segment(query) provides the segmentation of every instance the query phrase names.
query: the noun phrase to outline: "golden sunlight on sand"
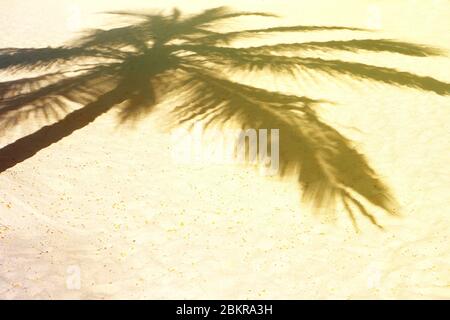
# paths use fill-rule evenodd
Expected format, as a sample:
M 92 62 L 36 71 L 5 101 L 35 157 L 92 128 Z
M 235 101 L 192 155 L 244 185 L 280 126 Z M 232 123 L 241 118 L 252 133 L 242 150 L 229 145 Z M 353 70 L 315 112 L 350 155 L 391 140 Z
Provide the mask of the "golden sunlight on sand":
M 155 112 L 135 123 L 119 125 L 118 110 L 112 110 L 85 127 L 0 174 L 0 299 L 33 298 L 67 298 L 234 299 L 369 298 L 450 299 L 450 129 L 450 95 L 379 83 L 358 82 L 346 77 L 339 82 L 326 75 L 296 83 L 279 77 L 255 78 L 237 75 L 238 80 L 268 89 L 330 101 L 317 107 L 321 118 L 351 140 L 390 189 L 398 202 L 398 216 L 390 215 L 375 206 L 371 210 L 383 230 L 361 215 L 356 216 L 358 233 L 344 207 L 322 208 L 318 214 L 301 197 L 301 189 L 295 179 L 264 176 L 251 166 L 221 163 L 175 161 L 172 148 L 174 141 L 166 122 L 170 102 L 160 105 Z M 86 28 L 110 25 L 111 18 L 97 12 L 149 8 L 170 12 L 175 6 L 190 14 L 222 4 L 244 10 L 273 12 L 282 16 L 279 20 L 250 18 L 243 27 L 288 25 L 341 26 L 374 29 L 369 37 L 414 42 L 447 50 L 444 56 L 415 57 L 386 52 L 326 52 L 321 58 L 340 59 L 393 68 L 450 83 L 450 1 L 405 0 L 279 1 L 274 0 L 224 1 L 215 0 L 189 1 L 171 0 L 162 2 L 142 0 L 64 0 L 28 1 L 0 1 L 0 48 L 56 46 L 74 39 Z M 297 41 L 321 41 L 353 38 L 347 31 L 336 30 L 317 33 L 289 34 L 238 42 L 240 46 Z M 1 148 L 47 124 L 45 119 L 28 118 L 0 135 Z M 0 76 L 1 82 L 18 77 L 4 71 Z M 236 23 L 226 27 L 242 27 Z

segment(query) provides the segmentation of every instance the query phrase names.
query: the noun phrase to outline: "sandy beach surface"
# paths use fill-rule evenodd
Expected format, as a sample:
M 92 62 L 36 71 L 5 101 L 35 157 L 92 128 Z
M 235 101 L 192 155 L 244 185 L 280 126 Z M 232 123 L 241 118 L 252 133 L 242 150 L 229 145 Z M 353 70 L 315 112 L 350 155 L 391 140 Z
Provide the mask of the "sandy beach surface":
M 132 126 L 119 126 L 113 110 L 91 124 L 0 175 L 0 299 L 116 299 L 120 298 L 183 299 L 305 299 L 322 298 L 363 299 L 367 298 L 450 299 L 450 98 L 433 93 L 385 85 L 346 81 L 319 81 L 289 88 L 294 92 L 300 88 L 306 95 L 336 102 L 333 106 L 323 106 L 320 111 L 323 118 L 353 140 L 379 174 L 391 187 L 401 206 L 401 217 L 390 217 L 381 211 L 373 211 L 385 229 L 381 231 L 362 217 L 358 217 L 360 232 L 355 231 L 346 213 L 338 208 L 331 219 L 315 215 L 301 201 L 301 191 L 293 181 L 261 176 L 254 169 L 235 165 L 185 164 L 174 161 L 171 151 L 172 139 L 164 124 L 165 111 L 161 110 Z M 60 44 L 74 37 L 81 29 L 105 23 L 104 17 L 94 12 L 123 9 L 179 7 L 189 13 L 224 4 L 244 10 L 271 11 L 282 15 L 284 24 L 337 25 L 377 28 L 376 37 L 418 42 L 450 50 L 450 1 L 374 1 L 359 0 L 329 1 L 196 1 L 191 4 L 180 1 L 157 2 L 140 0 L 124 1 L 55 1 L 0 0 L 0 47 L 38 47 Z M 415 58 L 386 53 L 353 55 L 338 53 L 342 57 L 430 76 L 450 83 L 450 57 Z M 41 126 L 38 120 L 25 121 L 0 137 L 0 147 Z M 343 32 L 306 35 L 319 40 L 346 37 Z

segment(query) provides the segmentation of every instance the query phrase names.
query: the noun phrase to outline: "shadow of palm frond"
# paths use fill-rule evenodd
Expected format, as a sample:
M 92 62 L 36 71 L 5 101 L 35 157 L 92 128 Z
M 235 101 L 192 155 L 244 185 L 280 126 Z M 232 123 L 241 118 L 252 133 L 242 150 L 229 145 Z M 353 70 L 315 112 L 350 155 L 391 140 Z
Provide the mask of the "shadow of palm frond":
M 356 209 L 374 224 L 380 227 L 375 218 L 353 194 L 361 196 L 372 204 L 392 213 L 396 212 L 397 205 L 387 186 L 378 178 L 364 156 L 356 151 L 351 142 L 332 127 L 322 122 L 314 110 L 314 106 L 322 102 L 303 97 L 288 95 L 247 86 L 217 76 L 217 74 L 200 69 L 195 70 L 188 68 L 179 93 L 188 103 L 175 109 L 175 115 L 179 120 L 179 124 L 202 121 L 206 129 L 209 125 L 226 124 L 233 121 L 241 124 L 241 129 L 255 129 L 277 128 L 280 133 L 279 142 L 280 176 L 297 175 L 299 183 L 302 187 L 303 199 L 312 204 L 315 209 L 325 208 L 329 210 L 333 208 L 336 201 L 340 199 L 350 215 L 352 222 L 357 223 L 354 213 Z
M 108 78 L 103 67 L 97 67 L 78 75 L 69 77 L 63 72 L 57 72 L 0 83 L 0 94 L 1 102 L 0 115 L 2 122 L 2 129 L 10 128 L 31 117 L 42 117 L 48 120 L 61 120 L 71 109 L 67 107 L 69 101 L 84 105 L 92 102 L 96 100 L 98 96 L 112 89 L 112 84 L 115 80 Z
M 158 103 L 172 97 L 179 99 L 179 106 L 172 112 L 174 125 L 202 120 L 210 124 L 224 125 L 229 121 L 236 121 L 244 128 L 280 130 L 280 160 L 282 176 L 296 175 L 302 188 L 303 198 L 318 207 L 331 208 L 339 199 L 356 224 L 355 212 L 359 212 L 373 223 L 379 225 L 364 203 L 376 206 L 391 214 L 396 213 L 395 200 L 388 188 L 369 165 L 367 159 L 355 149 L 350 141 L 329 125 L 323 122 L 315 111 L 313 106 L 322 102 L 305 97 L 274 92 L 232 81 L 228 76 L 230 71 L 264 71 L 270 73 L 290 74 L 297 78 L 324 73 L 332 76 L 338 81 L 346 77 L 429 91 L 441 95 L 450 94 L 450 84 L 434 79 L 399 70 L 348 61 L 330 60 L 312 57 L 291 56 L 293 52 L 332 52 L 336 51 L 361 52 L 385 52 L 420 57 L 443 55 L 439 49 L 393 40 L 375 39 L 292 43 L 236 48 L 232 41 L 285 32 L 315 32 L 339 30 L 352 33 L 366 31 L 358 28 L 335 26 L 286 26 L 226 32 L 217 31 L 218 24 L 229 19 L 245 16 L 274 17 L 274 15 L 260 12 L 237 12 L 220 6 L 194 15 L 183 15 L 177 8 L 171 14 L 119 12 L 113 14 L 130 17 L 134 20 L 123 27 L 91 30 L 76 41 L 66 46 L 54 48 L 9 48 L 0 50 L 0 70 L 16 74 L 20 72 L 39 72 L 38 76 L 30 76 L 0 83 L 0 117 L 1 129 L 6 129 L 34 116 L 42 116 L 56 121 L 0 149 L 0 173 L 29 158 L 41 150 L 82 128 L 113 108 L 120 108 L 119 123 L 137 120 L 151 112 Z M 81 106 L 75 110 L 66 108 L 70 102 Z
M 307 51 L 347 51 L 351 52 L 370 51 L 396 53 L 404 55 L 420 57 L 435 56 L 439 56 L 445 54 L 443 50 L 418 44 L 398 41 L 391 39 L 356 39 L 340 41 L 332 40 L 332 41 L 293 43 L 286 43 L 248 48 L 254 53 L 269 54 L 284 52 L 293 52 L 298 51 L 302 52 Z
M 434 92 L 440 95 L 450 95 L 450 84 L 438 80 L 431 77 L 421 76 L 408 72 L 404 72 L 391 68 L 375 66 L 361 63 L 338 60 L 329 60 L 320 58 L 306 57 L 297 57 L 269 54 L 260 54 L 260 47 L 244 48 L 237 48 L 197 45 L 188 46 L 185 48 L 208 58 L 208 61 L 233 70 L 241 70 L 249 72 L 254 71 L 267 71 L 272 73 L 289 74 L 297 78 L 302 74 L 324 73 L 332 76 L 338 80 L 340 76 L 346 75 L 355 79 L 382 82 L 387 84 L 407 87 Z M 421 51 L 422 56 L 433 55 L 438 54 L 439 50 L 432 48 L 426 48 Z M 418 48 L 423 46 L 412 45 L 417 50 L 405 50 L 415 57 L 419 54 Z M 372 51 L 386 51 L 377 48 L 379 47 L 375 45 Z M 264 46 L 263 51 L 269 50 L 268 46 Z M 390 48 L 394 51 L 398 44 Z

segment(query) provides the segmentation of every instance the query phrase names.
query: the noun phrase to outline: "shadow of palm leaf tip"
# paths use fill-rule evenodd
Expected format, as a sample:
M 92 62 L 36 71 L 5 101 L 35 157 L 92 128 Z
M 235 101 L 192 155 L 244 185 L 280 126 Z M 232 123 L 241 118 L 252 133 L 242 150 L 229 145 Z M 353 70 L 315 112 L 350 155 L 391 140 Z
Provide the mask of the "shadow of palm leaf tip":
M 227 32 L 213 28 L 228 19 L 246 16 L 275 17 L 264 12 L 242 12 L 221 7 L 186 16 L 176 9 L 171 14 L 132 12 L 114 12 L 110 14 L 134 18 L 131 23 L 121 27 L 90 30 L 73 43 L 59 47 L 35 48 L 8 48 L 0 50 L 0 69 L 9 73 L 34 72 L 39 74 L 0 83 L 0 114 L 1 128 L 5 130 L 33 117 L 43 116 L 54 121 L 0 149 L 0 168 L 2 172 L 31 157 L 41 150 L 93 122 L 97 117 L 114 108 L 120 108 L 119 123 L 137 120 L 151 112 L 156 104 L 170 97 L 178 97 L 178 106 L 172 111 L 174 125 L 202 120 L 209 124 L 220 125 L 236 120 L 243 128 L 278 128 L 280 132 L 280 176 L 297 175 L 304 200 L 312 203 L 314 207 L 330 207 L 339 201 L 354 222 L 357 212 L 379 226 L 375 218 L 368 210 L 368 206 L 378 207 L 391 214 L 396 214 L 397 203 L 388 188 L 369 165 L 367 159 L 354 148 L 351 142 L 335 129 L 321 120 L 313 108 L 319 101 L 305 97 L 274 92 L 232 81 L 229 71 L 264 71 L 270 73 L 290 74 L 300 79 L 306 74 L 310 75 L 328 74 L 338 81 L 344 76 L 402 87 L 408 87 L 447 96 L 450 92 L 450 84 L 435 79 L 393 69 L 354 62 L 293 55 L 293 53 L 346 51 L 351 52 L 384 52 L 419 57 L 443 55 L 440 50 L 422 45 L 385 39 L 369 39 L 315 42 L 286 43 L 238 48 L 232 45 L 236 40 L 287 32 L 315 32 L 339 30 L 363 35 L 367 30 L 338 26 L 285 26 Z M 69 101 L 82 106 L 74 111 L 67 107 Z

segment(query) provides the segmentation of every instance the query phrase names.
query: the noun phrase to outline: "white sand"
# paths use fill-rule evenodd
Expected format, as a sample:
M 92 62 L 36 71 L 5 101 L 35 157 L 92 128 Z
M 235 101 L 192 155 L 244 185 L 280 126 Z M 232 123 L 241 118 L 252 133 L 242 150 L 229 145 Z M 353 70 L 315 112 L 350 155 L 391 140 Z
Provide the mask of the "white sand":
M 0 175 L 0 298 L 243 298 L 450 298 L 450 168 L 450 99 L 430 93 L 381 85 L 324 83 L 304 88 L 306 94 L 339 102 L 335 107 L 323 108 L 323 117 L 356 142 L 382 177 L 389 183 L 401 204 L 403 216 L 395 219 L 375 211 L 386 231 L 380 231 L 363 219 L 359 219 L 362 232 L 356 235 L 344 211 L 337 212 L 338 218 L 334 223 L 321 220 L 300 204 L 297 185 L 260 176 L 254 170 L 231 166 L 183 165 L 174 163 L 170 155 L 171 136 L 162 129 L 158 115 L 147 118 L 134 128 L 118 127 L 113 112 L 101 117 L 94 123 Z M 280 6 L 278 1 L 247 1 L 243 8 L 274 11 L 285 15 L 287 23 L 365 26 L 373 9 L 382 13 L 380 37 L 396 38 L 449 47 L 450 2 L 446 1 L 348 1 L 314 1 Z M 149 1 L 95 1 L 48 1 L 1 1 L 0 47 L 19 46 L 40 46 L 59 43 L 73 35 L 67 30 L 95 24 L 92 12 L 114 8 L 141 7 Z M 394 67 L 450 82 L 450 58 L 405 58 L 395 55 L 361 55 L 361 61 Z M 25 124 L 1 138 L 0 144 L 4 145 L 34 128 L 32 123 Z M 185 9 L 193 11 L 225 1 L 197 1 Z M 77 289 L 77 271 L 82 285 Z

